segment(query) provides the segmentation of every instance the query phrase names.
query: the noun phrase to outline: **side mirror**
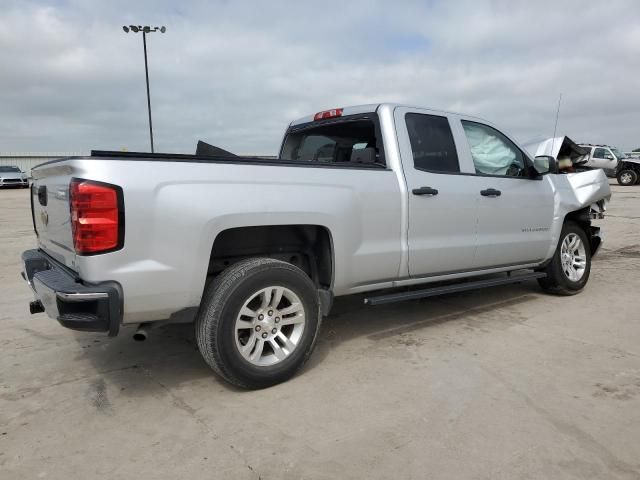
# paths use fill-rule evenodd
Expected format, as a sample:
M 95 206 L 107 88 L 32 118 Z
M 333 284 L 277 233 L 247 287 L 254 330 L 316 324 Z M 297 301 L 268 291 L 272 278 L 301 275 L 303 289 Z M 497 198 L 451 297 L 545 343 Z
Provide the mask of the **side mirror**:
M 558 165 L 556 159 L 552 156 L 548 156 L 536 156 L 534 160 L 534 169 L 541 175 L 552 173 L 558 173 Z

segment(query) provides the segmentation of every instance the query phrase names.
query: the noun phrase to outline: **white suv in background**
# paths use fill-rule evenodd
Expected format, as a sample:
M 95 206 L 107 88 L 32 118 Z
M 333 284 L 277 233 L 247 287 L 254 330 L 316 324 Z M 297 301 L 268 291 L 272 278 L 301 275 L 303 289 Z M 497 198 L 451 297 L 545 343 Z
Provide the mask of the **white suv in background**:
M 606 175 L 610 177 L 615 177 L 618 164 L 620 160 L 627 158 L 624 154 L 616 148 L 605 145 L 580 144 L 579 146 L 589 150 L 588 160 L 580 165 L 581 167 L 598 168 L 603 169 Z

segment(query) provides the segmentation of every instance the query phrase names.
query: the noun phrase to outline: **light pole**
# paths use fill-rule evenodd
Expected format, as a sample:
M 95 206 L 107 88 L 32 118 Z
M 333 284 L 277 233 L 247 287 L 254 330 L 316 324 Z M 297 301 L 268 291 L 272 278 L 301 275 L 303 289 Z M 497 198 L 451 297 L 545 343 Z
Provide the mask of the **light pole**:
M 136 33 L 142 31 L 143 35 L 143 44 L 144 52 L 145 70 L 146 86 L 148 110 L 149 128 L 150 135 L 151 153 L 154 153 L 153 133 L 150 101 L 149 82 L 148 67 L 146 41 L 146 34 L 160 31 L 160 33 L 166 33 L 166 27 L 164 26 L 160 27 L 140 26 L 131 25 L 122 27 L 125 33 L 131 32 Z

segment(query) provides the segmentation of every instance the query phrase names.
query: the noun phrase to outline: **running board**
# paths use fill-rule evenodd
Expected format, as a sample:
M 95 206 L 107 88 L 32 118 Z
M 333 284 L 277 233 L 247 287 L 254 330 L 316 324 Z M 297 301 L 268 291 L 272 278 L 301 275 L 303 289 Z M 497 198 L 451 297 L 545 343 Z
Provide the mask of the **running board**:
M 542 272 L 532 272 L 515 276 L 509 274 L 505 277 L 480 280 L 419 290 L 407 292 L 394 293 L 365 298 L 364 303 L 368 305 L 378 305 L 403 301 L 408 300 L 412 300 L 430 297 L 451 293 L 466 291 L 491 287 L 509 284 L 520 283 L 524 281 L 546 277 L 546 273 Z

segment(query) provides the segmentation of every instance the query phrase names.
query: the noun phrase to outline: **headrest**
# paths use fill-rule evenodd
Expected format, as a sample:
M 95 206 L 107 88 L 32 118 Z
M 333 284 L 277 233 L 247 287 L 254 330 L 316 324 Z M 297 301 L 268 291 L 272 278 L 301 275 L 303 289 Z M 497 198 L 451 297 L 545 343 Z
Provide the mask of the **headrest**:
M 370 164 L 375 163 L 376 159 L 376 155 L 375 148 L 371 147 L 368 147 L 363 149 L 354 149 L 351 154 L 350 161 L 355 163 Z

